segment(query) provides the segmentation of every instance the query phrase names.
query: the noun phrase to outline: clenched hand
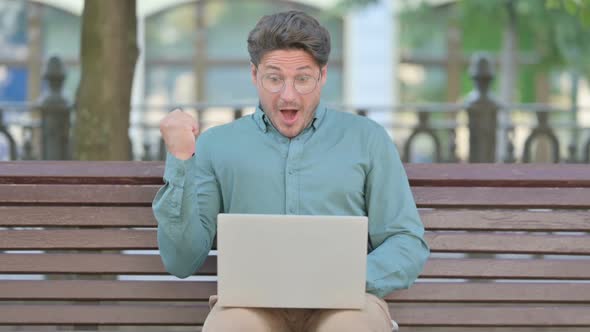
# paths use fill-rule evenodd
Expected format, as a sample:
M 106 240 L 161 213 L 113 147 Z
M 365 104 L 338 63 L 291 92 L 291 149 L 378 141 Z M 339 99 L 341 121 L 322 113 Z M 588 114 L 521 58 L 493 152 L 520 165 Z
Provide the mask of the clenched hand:
M 199 134 L 199 127 L 195 118 L 179 109 L 176 109 L 163 118 L 160 123 L 160 131 L 168 152 L 170 153 L 180 160 L 186 160 L 192 157 L 195 152 L 196 140 Z

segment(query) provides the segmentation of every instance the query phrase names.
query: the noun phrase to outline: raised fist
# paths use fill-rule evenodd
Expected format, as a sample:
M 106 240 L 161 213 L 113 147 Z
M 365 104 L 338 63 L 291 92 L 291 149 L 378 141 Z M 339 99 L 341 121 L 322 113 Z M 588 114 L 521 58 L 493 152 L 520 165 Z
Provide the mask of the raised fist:
M 199 129 L 197 121 L 190 115 L 177 108 L 160 121 L 160 131 L 168 152 L 175 156 L 177 158 L 183 160 L 190 159 L 195 152 L 196 139 L 199 134 Z

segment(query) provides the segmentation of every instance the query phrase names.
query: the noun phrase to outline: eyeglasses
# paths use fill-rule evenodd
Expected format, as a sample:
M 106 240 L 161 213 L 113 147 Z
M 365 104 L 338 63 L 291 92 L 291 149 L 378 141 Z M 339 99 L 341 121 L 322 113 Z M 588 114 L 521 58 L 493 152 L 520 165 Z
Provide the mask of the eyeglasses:
M 321 71 L 320 73 L 320 77 L 316 78 L 312 76 L 308 75 L 302 75 L 296 76 L 293 80 L 293 85 L 296 91 L 300 94 L 307 94 L 312 92 L 317 86 L 318 81 L 321 77 Z M 264 74 L 261 79 L 262 85 L 264 89 L 271 93 L 277 93 L 283 90 L 286 84 L 284 78 L 277 74 Z

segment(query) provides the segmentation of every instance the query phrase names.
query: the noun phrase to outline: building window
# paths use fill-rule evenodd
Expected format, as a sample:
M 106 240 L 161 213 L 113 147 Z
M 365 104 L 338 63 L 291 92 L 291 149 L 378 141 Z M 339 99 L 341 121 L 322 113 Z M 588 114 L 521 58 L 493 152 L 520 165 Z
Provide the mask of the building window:
M 324 100 L 333 103 L 340 103 L 342 99 L 342 19 L 291 1 L 276 1 L 260 0 L 254 1 L 212 0 L 204 0 L 174 7 L 147 17 L 146 22 L 146 79 L 145 84 L 146 100 L 149 105 L 164 105 L 174 103 L 202 102 L 215 104 L 256 103 L 256 93 L 250 79 L 249 57 L 247 51 L 247 35 L 261 16 L 289 9 L 298 9 L 306 11 L 318 18 L 329 30 L 332 36 L 333 48 L 330 61 L 329 76 L 323 95 Z

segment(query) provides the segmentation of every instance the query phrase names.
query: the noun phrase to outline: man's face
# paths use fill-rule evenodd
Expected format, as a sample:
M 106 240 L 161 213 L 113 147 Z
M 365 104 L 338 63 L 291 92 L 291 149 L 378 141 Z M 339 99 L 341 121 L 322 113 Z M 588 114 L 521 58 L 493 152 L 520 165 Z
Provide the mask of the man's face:
M 326 81 L 327 76 L 327 66 L 319 67 L 311 55 L 302 50 L 275 50 L 265 54 L 257 67 L 252 64 L 251 69 L 252 80 L 257 89 L 260 102 L 264 111 L 276 129 L 285 137 L 292 138 L 301 133 L 309 124 L 314 117 L 316 108 L 320 100 L 321 91 Z M 307 91 L 309 86 L 313 86 L 313 90 Z M 286 84 L 281 85 L 281 80 Z

